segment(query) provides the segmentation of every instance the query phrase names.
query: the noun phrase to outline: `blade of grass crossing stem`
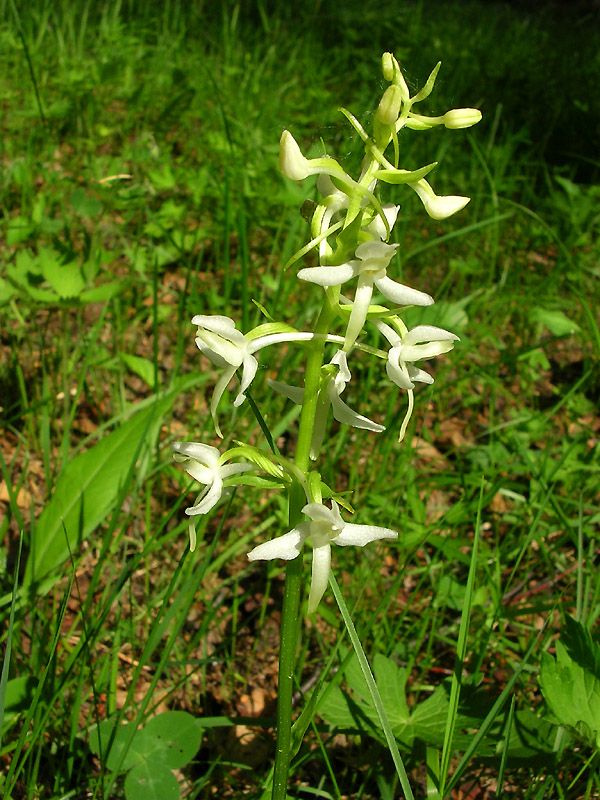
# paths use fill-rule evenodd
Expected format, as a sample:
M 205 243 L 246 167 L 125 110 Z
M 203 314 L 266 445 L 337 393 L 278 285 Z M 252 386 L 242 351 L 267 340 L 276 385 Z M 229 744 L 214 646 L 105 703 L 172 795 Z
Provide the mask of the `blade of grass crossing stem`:
M 12 638 L 14 623 L 14 614 L 17 596 L 18 578 L 19 574 L 23 540 L 23 532 L 21 531 L 19 542 L 19 548 L 15 568 L 12 597 L 10 609 L 5 650 L 0 679 L 0 749 L 2 742 L 2 732 L 3 726 L 5 701 L 11 655 Z
M 391 756 L 395 766 L 406 800 L 415 800 L 409 783 L 407 773 L 401 758 L 395 738 L 374 678 L 347 607 L 334 575 L 330 571 L 329 582 L 339 607 L 351 641 L 362 671 L 381 724 Z
M 452 752 L 452 745 L 459 702 L 462 679 L 462 670 L 466 653 L 467 639 L 477 563 L 477 554 L 480 535 L 480 524 L 484 482 L 482 477 L 479 497 L 471 558 L 463 608 L 459 629 L 456 659 L 452 679 L 447 720 L 442 754 L 440 774 L 441 778 L 439 790 L 440 796 L 444 798 L 444 792 L 446 780 L 449 771 Z

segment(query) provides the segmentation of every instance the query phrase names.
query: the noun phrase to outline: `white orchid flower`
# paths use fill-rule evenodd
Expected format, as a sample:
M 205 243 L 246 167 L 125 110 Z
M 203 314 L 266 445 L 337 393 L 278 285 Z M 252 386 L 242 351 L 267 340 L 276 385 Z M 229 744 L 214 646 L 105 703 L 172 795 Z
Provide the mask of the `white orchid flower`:
M 470 198 L 462 196 L 437 196 L 428 182 L 423 178 L 416 182 L 408 184 L 417 194 L 421 200 L 426 211 L 430 217 L 436 220 L 442 220 L 451 216 L 461 210 L 470 202 Z
M 228 317 L 219 315 L 195 315 L 191 323 L 197 326 L 196 344 L 199 349 L 215 366 L 225 369 L 215 387 L 211 401 L 210 410 L 216 432 L 222 439 L 222 435 L 217 418 L 217 410 L 218 404 L 227 386 L 241 365 L 242 373 L 239 392 L 234 401 L 234 406 L 238 407 L 245 401 L 245 394 L 257 373 L 258 362 L 254 354 L 262 348 L 275 343 L 294 341 L 307 341 L 314 338 L 314 333 L 293 331 L 294 332 L 272 333 L 253 338 L 243 334 L 236 328 L 233 320 Z
M 417 326 L 402 336 L 387 324 L 376 321 L 374 323 L 391 345 L 386 366 L 386 370 L 390 380 L 402 389 L 411 390 L 415 388 L 413 381 L 417 381 L 432 384 L 435 380 L 428 373 L 414 366 L 414 362 L 438 356 L 453 349 L 455 341 L 459 341 L 459 336 L 438 327 L 427 325 Z
M 327 586 L 331 561 L 331 542 L 343 546 L 353 545 L 362 547 L 370 542 L 381 539 L 396 539 L 399 535 L 391 529 L 367 525 L 346 524 L 341 517 L 337 503 L 333 499 L 331 510 L 320 503 L 310 503 L 304 506 L 302 513 L 309 518 L 310 522 L 302 522 L 289 532 L 254 548 L 248 555 L 249 561 L 278 559 L 291 560 L 298 556 L 306 540 L 310 538 L 313 547 L 312 576 L 308 604 L 308 614 L 313 613 L 317 608 Z
M 341 399 L 341 395 L 352 378 L 347 363 L 347 356 L 343 350 L 338 350 L 331 360 L 330 364 L 337 366 L 339 370 L 335 376 L 327 376 L 319 392 L 311 442 L 310 456 L 313 461 L 317 459 L 324 438 L 329 407 L 331 406 L 334 418 L 339 422 L 359 429 L 368 430 L 378 433 L 384 431 L 385 427 L 354 411 Z M 273 389 L 299 405 L 303 403 L 304 393 L 303 389 L 269 379 L 268 383 Z
M 254 465 L 245 463 L 226 464 L 227 454 L 221 455 L 218 449 L 205 444 L 192 442 L 175 442 L 171 445 L 174 461 L 181 465 L 190 476 L 204 487 L 196 498 L 194 505 L 184 511 L 190 517 L 207 514 L 218 503 L 224 492 L 224 481 L 233 475 L 251 470 Z M 190 520 L 189 530 L 190 536 L 190 550 L 194 552 L 196 545 L 196 535 L 193 520 Z
M 367 316 L 374 286 L 388 299 L 397 305 L 431 305 L 434 301 L 430 295 L 398 283 L 386 276 L 387 268 L 398 246 L 370 240 L 359 245 L 356 250 L 356 259 L 338 266 L 323 266 L 301 269 L 298 273 L 298 278 L 326 287 L 340 285 L 353 278 L 358 276 L 358 284 L 345 336 L 344 351 L 349 352 L 361 331 Z
M 414 366 L 414 362 L 434 357 L 447 352 L 453 349 L 455 341 L 459 341 L 459 337 L 448 331 L 434 326 L 424 325 L 417 326 L 401 336 L 398 332 L 388 325 L 380 321 L 372 322 L 391 344 L 386 365 L 386 372 L 392 382 L 408 392 L 408 409 L 400 428 L 399 441 L 403 440 L 414 406 L 414 382 L 421 382 L 431 384 L 435 381 L 430 374 L 419 368 Z

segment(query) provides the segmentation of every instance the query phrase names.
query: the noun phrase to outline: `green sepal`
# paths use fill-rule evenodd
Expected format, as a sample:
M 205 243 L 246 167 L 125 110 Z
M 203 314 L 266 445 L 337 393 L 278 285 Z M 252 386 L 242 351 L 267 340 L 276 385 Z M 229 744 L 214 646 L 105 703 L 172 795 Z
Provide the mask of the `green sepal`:
M 358 214 L 349 225 L 345 227 L 342 231 L 336 238 L 334 252 L 328 260 L 328 266 L 344 264 L 353 257 L 357 248 L 363 223 L 363 219 L 362 214 Z
M 273 477 L 263 477 L 246 473 L 241 473 L 225 480 L 223 485 L 226 487 L 233 486 L 250 486 L 258 488 L 275 489 L 286 488 L 287 484 Z
M 411 100 L 411 105 L 420 102 L 428 97 L 431 93 L 434 87 L 435 81 L 441 65 L 441 61 L 439 61 L 433 69 L 423 87 Z
M 227 451 L 222 455 L 220 460 L 222 464 L 235 458 L 243 458 L 255 465 L 264 472 L 280 480 L 284 478 L 285 472 L 283 467 L 273 461 L 271 455 L 250 445 L 237 442 L 238 446 Z
M 268 320 L 272 323 L 274 323 L 275 322 L 273 318 L 263 305 L 254 299 L 252 299 L 252 302 L 265 317 Z
M 316 237 L 314 238 L 307 244 L 291 256 L 284 266 L 284 272 L 311 250 L 319 245 L 324 240 L 343 226 L 343 220 L 340 220 Z
M 395 185 L 411 183 L 415 183 L 423 178 L 431 172 L 436 167 L 438 162 L 434 162 L 414 171 L 402 170 L 381 169 L 375 172 L 375 177 L 380 180 L 391 185 Z
M 291 334 L 298 333 L 297 329 L 290 325 L 282 322 L 268 322 L 258 326 L 246 334 L 246 339 L 252 341 L 260 337 L 270 335 L 284 333 L 289 333 Z

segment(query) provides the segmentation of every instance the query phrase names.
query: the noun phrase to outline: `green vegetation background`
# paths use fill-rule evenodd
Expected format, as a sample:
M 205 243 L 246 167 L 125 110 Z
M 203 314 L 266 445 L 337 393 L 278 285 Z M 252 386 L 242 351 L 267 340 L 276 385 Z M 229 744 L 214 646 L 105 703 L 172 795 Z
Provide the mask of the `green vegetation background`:
M 536 681 L 539 664 L 567 611 L 593 628 L 600 610 L 597 573 L 599 502 L 598 168 L 600 43 L 598 7 L 593 3 L 397 2 L 304 2 L 60 2 L 1 0 L 0 349 L 0 502 L 4 649 L 11 634 L 10 680 L 23 679 L 7 718 L 0 756 L 13 798 L 123 796 L 123 776 L 113 776 L 90 749 L 89 728 L 109 716 L 140 721 L 167 707 L 211 719 L 197 760 L 179 775 L 181 790 L 194 797 L 257 795 L 271 759 L 281 581 L 280 565 L 249 567 L 244 553 L 279 528 L 280 498 L 244 490 L 200 527 L 198 557 L 187 557 L 183 509 L 192 487 L 169 463 L 168 444 L 177 438 L 215 442 L 206 411 L 216 374 L 194 348 L 190 317 L 196 313 L 227 313 L 247 328 L 262 318 L 253 299 L 283 320 L 305 326 L 317 309 L 317 295 L 282 267 L 308 236 L 299 208 L 315 185 L 284 182 L 277 169 L 278 136 L 287 126 L 309 154 L 332 153 L 350 167 L 359 165 L 360 144 L 336 109 L 342 104 L 367 123 L 381 91 L 379 59 L 384 49 L 395 52 L 414 90 L 439 59 L 443 66 L 427 110 L 436 114 L 461 105 L 480 107 L 485 118 L 473 131 L 411 133 L 401 140 L 402 167 L 441 161 L 431 181 L 439 193 L 470 195 L 466 211 L 442 224 L 427 219 L 415 197 L 393 195 L 401 203 L 399 272 L 405 281 L 435 295 L 436 307 L 406 317 L 456 330 L 462 343 L 435 367 L 436 384 L 417 393 L 415 416 L 405 445 L 395 444 L 405 402 L 367 363 L 357 372 L 352 405 L 389 428 L 380 438 L 341 429 L 322 468 L 325 479 L 352 494 L 358 521 L 396 527 L 401 534 L 398 548 L 335 554 L 335 570 L 346 597 L 359 597 L 354 619 L 367 649 L 406 668 L 413 698 L 424 699 L 453 670 L 459 619 L 478 509 L 482 535 L 465 671 L 470 685 L 497 695 L 542 628 L 543 632 L 514 692 L 518 704 L 550 720 Z M 334 797 L 392 797 L 394 786 L 386 755 L 375 740 L 361 751 L 352 736 L 332 740 L 325 725 L 321 751 L 315 730 L 297 759 L 294 781 Z M 161 392 L 160 416 L 116 470 L 109 458 L 77 508 L 81 524 L 70 559 L 59 519 L 41 516 L 55 490 L 76 492 L 82 475 L 68 464 L 102 440 L 140 403 L 149 407 Z M 522 797 L 584 797 L 596 784 L 595 767 L 578 774 L 591 752 L 584 748 L 565 762 L 547 761 L 542 772 L 527 759 L 506 762 L 505 789 Z M 303 638 L 300 661 L 304 678 L 319 674 L 341 629 L 330 598 Z M 295 411 L 268 392 L 263 376 L 252 393 L 281 448 L 293 447 Z M 31 565 L 42 534 L 51 528 L 57 541 L 49 583 L 36 585 Z M 264 440 L 247 403 L 230 418 L 229 431 L 260 444 Z M 290 351 L 260 372 L 286 380 L 301 368 L 300 354 Z M 7 617 L 22 532 L 21 568 L 29 593 Z M 467 777 L 482 791 L 497 777 L 499 765 L 478 761 Z M 410 763 L 415 784 L 426 782 L 418 751 Z

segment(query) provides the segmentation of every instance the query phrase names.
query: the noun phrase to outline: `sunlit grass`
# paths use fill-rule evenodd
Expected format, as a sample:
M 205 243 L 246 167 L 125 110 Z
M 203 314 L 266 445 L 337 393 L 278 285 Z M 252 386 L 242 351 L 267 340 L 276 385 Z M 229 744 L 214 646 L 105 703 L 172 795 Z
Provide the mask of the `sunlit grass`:
M 189 320 L 194 313 L 225 313 L 250 325 L 261 319 L 257 303 L 300 327 L 315 312 L 314 296 L 283 264 L 307 239 L 306 225 L 297 210 L 305 194 L 277 174 L 277 141 L 284 126 L 317 155 L 320 132 L 342 130 L 345 121 L 334 109 L 340 99 L 358 115 L 368 106 L 380 51 L 394 48 L 417 85 L 441 56 L 445 64 L 439 104 L 482 105 L 485 121 L 466 138 L 427 136 L 401 143 L 415 164 L 439 160 L 439 182 L 473 198 L 463 216 L 442 224 L 422 219 L 418 202 L 402 197 L 399 271 L 440 298 L 432 310 L 412 310 L 411 324 L 422 321 L 455 330 L 462 343 L 435 364 L 435 384 L 417 393 L 416 413 L 402 448 L 396 442 L 406 398 L 386 388 L 382 369 L 357 365 L 347 402 L 388 427 L 379 437 L 344 428 L 323 465 L 323 478 L 360 508 L 356 521 L 398 528 L 399 545 L 357 554 L 336 547 L 334 569 L 367 653 L 381 653 L 408 670 L 411 699 L 422 702 L 452 672 L 479 505 L 481 528 L 463 680 L 496 698 L 537 641 L 515 687 L 516 708 L 544 709 L 536 680 L 540 657 L 566 610 L 593 624 L 600 612 L 597 575 L 598 452 L 597 186 L 582 183 L 581 158 L 550 164 L 552 137 L 562 123 L 547 104 L 561 77 L 538 68 L 536 58 L 556 64 L 525 14 L 490 6 L 483 24 L 474 5 L 441 4 L 435 16 L 424 2 L 388 15 L 374 4 L 349 5 L 338 20 L 312 2 L 300 22 L 259 3 L 255 13 L 234 3 L 190 13 L 185 5 L 36 3 L 19 12 L 12 3 L 0 4 L 0 52 L 3 64 L 0 325 L 0 473 L 3 645 L 13 637 L 9 678 L 32 678 L 19 697 L 8 698 L 0 759 L 11 798 L 124 796 L 121 782 L 89 750 L 89 727 L 111 715 L 140 722 L 169 707 L 208 719 L 198 761 L 180 777 L 188 796 L 259 796 L 271 760 L 282 565 L 248 565 L 246 552 L 279 529 L 284 511 L 279 495 L 242 490 L 198 526 L 199 551 L 186 553 L 185 478 L 169 463 L 168 446 L 174 439 L 213 442 L 208 407 L 216 373 L 195 349 Z M 7 624 L 21 530 L 26 563 L 38 521 L 68 463 L 120 425 L 132 408 L 188 378 L 191 385 L 173 404 L 101 523 L 72 554 L 48 593 L 17 599 L 13 626 Z M 314 731 L 298 754 L 294 781 L 334 797 L 394 797 L 389 756 L 376 739 L 336 732 L 316 718 L 329 763 L 325 763 Z M 503 773 L 506 790 L 523 797 L 585 796 L 588 774 L 567 788 L 590 754 L 584 748 L 558 769 L 548 760 L 545 790 L 537 766 L 508 757 Z M 300 653 L 309 690 L 343 632 L 331 597 L 304 632 Z M 295 435 L 296 410 L 265 386 L 277 366 L 264 361 L 252 394 L 283 453 Z M 266 447 L 247 403 L 237 411 L 236 433 Z M 468 778 L 484 786 L 498 776 L 498 763 L 474 758 Z M 416 786 L 426 787 L 426 754 L 414 751 L 407 760 Z M 281 359 L 291 383 L 297 383 L 301 361 L 290 348 Z M 580 107 L 590 71 L 584 69 L 576 89 Z M 74 297 L 65 290 L 61 268 L 79 288 Z M 539 92 L 539 114 L 522 109 Z M 357 159 L 355 149 L 336 156 Z

